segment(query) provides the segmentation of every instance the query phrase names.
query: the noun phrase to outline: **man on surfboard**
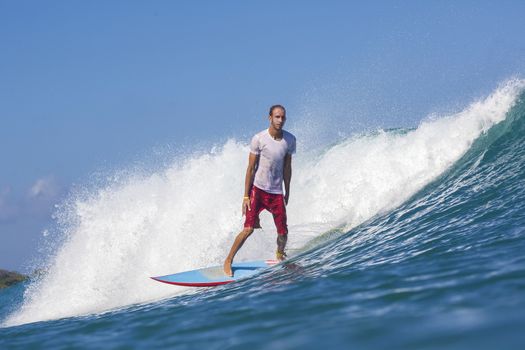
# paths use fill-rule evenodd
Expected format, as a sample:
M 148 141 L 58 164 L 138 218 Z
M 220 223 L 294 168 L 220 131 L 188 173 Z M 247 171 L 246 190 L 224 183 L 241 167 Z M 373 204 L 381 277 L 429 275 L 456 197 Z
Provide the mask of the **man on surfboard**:
M 286 119 L 286 109 L 280 105 L 275 105 L 270 108 L 269 115 L 269 128 L 258 133 L 251 139 L 249 161 L 245 178 L 245 190 L 242 205 L 242 212 L 245 217 L 244 228 L 237 236 L 224 263 L 224 271 L 226 275 L 233 276 L 231 265 L 236 254 L 246 240 L 253 232 L 255 228 L 260 228 L 259 217 L 260 212 L 265 209 L 272 213 L 278 235 L 276 256 L 278 261 L 282 261 L 286 258 L 285 249 L 288 231 L 287 226 L 286 206 L 288 202 L 290 193 L 290 183 L 292 172 L 292 156 L 296 149 L 296 137 L 283 129 Z M 282 187 L 283 181 L 285 190 L 284 196 Z

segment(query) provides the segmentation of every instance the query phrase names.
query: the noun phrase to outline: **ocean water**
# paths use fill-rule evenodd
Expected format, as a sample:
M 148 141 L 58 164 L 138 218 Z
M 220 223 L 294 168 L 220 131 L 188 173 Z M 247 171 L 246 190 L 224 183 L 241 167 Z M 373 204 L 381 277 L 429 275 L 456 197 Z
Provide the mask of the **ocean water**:
M 159 284 L 148 277 L 221 263 L 243 221 L 238 212 L 248 145 L 234 139 L 208 151 L 180 156 L 161 170 L 130 169 L 107 176 L 102 183 L 76 192 L 56 210 L 57 226 L 42 239 L 48 257 L 39 264 L 45 273 L 29 282 L 0 291 L 0 348 L 108 348 L 305 349 L 331 348 L 416 349 L 523 349 L 525 338 L 525 81 L 514 79 L 501 84 L 494 92 L 453 115 L 428 117 L 416 129 L 381 131 L 353 136 L 318 149 L 301 146 L 294 160 L 293 190 L 288 210 L 290 229 L 289 264 L 263 272 L 252 279 L 216 288 L 194 289 Z M 237 260 L 273 258 L 275 233 L 270 215 L 262 216 L 263 230 L 256 231 L 239 254 Z

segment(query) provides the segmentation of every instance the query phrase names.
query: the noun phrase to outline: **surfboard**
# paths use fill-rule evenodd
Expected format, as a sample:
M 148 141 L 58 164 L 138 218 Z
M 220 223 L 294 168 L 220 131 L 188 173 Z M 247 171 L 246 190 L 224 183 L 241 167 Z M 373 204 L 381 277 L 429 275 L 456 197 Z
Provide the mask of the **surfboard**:
M 222 285 L 230 283 L 249 277 L 258 273 L 265 269 L 280 263 L 276 260 L 262 260 L 260 261 L 240 262 L 232 264 L 233 277 L 231 277 L 226 275 L 223 270 L 223 266 L 216 266 L 187 271 L 164 276 L 150 277 L 154 280 L 164 283 L 182 286 L 193 287 L 209 287 Z

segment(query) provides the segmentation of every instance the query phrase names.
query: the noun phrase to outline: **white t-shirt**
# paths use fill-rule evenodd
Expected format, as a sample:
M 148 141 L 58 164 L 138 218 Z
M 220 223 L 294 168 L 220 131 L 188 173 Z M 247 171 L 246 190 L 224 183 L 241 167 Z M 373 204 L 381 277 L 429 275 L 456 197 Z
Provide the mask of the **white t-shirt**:
M 286 154 L 294 154 L 296 150 L 296 140 L 295 136 L 288 132 L 283 130 L 283 137 L 279 140 L 275 140 L 270 134 L 268 128 L 254 135 L 251 141 L 250 148 L 250 152 L 259 156 L 259 160 L 254 179 L 254 185 L 259 188 L 269 193 L 278 194 L 283 194 L 282 184 L 284 172 L 284 160 Z

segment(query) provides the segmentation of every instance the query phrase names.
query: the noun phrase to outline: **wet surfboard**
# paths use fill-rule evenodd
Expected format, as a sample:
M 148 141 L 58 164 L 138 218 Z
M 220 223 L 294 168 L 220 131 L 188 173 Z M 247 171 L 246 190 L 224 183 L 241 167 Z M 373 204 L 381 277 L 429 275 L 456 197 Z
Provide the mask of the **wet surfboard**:
M 240 262 L 232 264 L 233 277 L 227 276 L 223 270 L 223 266 L 215 266 L 177 273 L 163 276 L 151 277 L 154 280 L 164 283 L 182 286 L 193 287 L 209 287 L 222 285 L 230 283 L 249 277 L 258 273 L 265 269 L 280 263 L 276 260 L 262 260 L 260 261 Z

